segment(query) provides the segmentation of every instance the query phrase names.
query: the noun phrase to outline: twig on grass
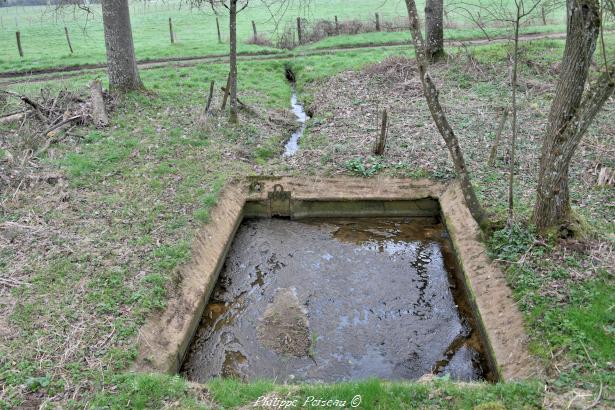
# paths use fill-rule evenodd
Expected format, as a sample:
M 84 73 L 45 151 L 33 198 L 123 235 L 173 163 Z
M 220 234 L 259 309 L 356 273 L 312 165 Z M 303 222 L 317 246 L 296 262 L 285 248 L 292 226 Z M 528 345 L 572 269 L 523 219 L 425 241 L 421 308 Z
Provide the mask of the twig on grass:
M 30 285 L 29 283 L 17 280 L 18 279 L 13 279 L 4 277 L 0 277 L 0 285 L 3 285 L 7 287 L 13 287 L 24 286 L 29 287 Z
M 584 343 L 581 339 L 580 342 L 590 363 L 591 363 L 592 367 L 596 367 L 596 365 L 594 361 L 592 360 Z
M 588 410 L 593 408 L 597 406 L 601 400 L 602 393 L 603 389 L 603 384 L 601 380 L 600 385 L 600 386 L 598 394 L 595 400 L 588 406 L 584 408 L 584 410 Z
M 54 137 L 47 139 L 46 143 L 36 152 L 31 156 L 35 158 L 40 158 L 50 148 L 52 144 L 60 142 L 68 135 L 68 132 L 59 137 Z M 81 118 L 80 117 L 74 117 L 63 122 L 59 124 L 50 131 L 45 134 L 48 135 L 52 131 L 58 128 L 63 125 L 67 124 L 77 118 Z M 69 130 L 73 128 L 71 127 Z

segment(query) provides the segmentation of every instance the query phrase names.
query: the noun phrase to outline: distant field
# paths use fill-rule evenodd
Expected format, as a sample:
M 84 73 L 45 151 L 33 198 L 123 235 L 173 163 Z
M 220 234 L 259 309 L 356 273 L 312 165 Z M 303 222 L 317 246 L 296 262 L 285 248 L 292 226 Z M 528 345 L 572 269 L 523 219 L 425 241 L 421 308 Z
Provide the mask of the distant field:
M 20 7 L 0 8 L 0 71 L 7 71 L 99 63 L 105 62 L 105 53 L 100 5 L 93 5 L 89 16 L 82 10 L 70 8 L 57 12 L 51 7 Z M 183 57 L 213 54 L 223 54 L 228 52 L 228 16 L 224 14 L 220 16 L 223 43 L 219 44 L 217 38 L 215 16 L 208 7 L 202 10 L 192 9 L 177 1 L 130 3 L 133 33 L 138 60 L 171 57 Z M 373 24 L 374 13 L 378 12 L 382 21 L 395 20 L 404 22 L 406 11 L 404 2 L 399 0 L 375 2 L 371 0 L 311 0 L 308 8 L 302 6 L 300 1 L 295 0 L 283 15 L 276 16 L 281 22 L 277 27 L 270 14 L 259 0 L 253 0 L 253 5 L 241 13 L 238 18 L 239 52 L 276 51 L 269 47 L 245 44 L 252 35 L 251 20 L 255 21 L 259 33 L 273 39 L 288 25 L 294 26 L 297 15 L 311 22 L 320 19 L 332 20 L 336 14 L 340 21 L 354 19 Z M 408 33 L 368 33 L 330 38 L 308 47 L 339 46 L 357 44 L 377 44 L 408 39 Z M 468 22 L 459 14 L 449 13 L 446 34 L 448 38 L 472 38 L 484 36 L 479 29 L 468 27 Z M 560 31 L 564 29 L 562 22 L 562 11 L 549 14 L 549 25 L 536 21 L 536 26 L 525 27 L 525 31 Z M 20 30 L 25 57 L 20 58 L 16 46 L 15 33 Z M 176 44 L 170 44 L 168 25 L 169 16 L 173 21 Z M 70 33 L 74 54 L 70 55 L 64 32 L 65 25 Z M 501 28 L 491 28 L 492 33 L 496 34 L 505 31 Z M 419 9 L 423 8 L 424 0 L 418 0 Z
M 298 49 L 309 49 L 314 50 L 338 47 L 366 46 L 371 45 L 389 44 L 405 42 L 410 43 L 411 39 L 409 32 L 399 31 L 394 32 L 374 32 L 328 37 L 318 42 L 302 46 Z M 485 36 L 483 32 L 477 28 L 465 27 L 467 28 L 444 29 L 446 40 L 458 40 L 460 41 L 484 38 Z M 561 33 L 565 32 L 566 28 L 565 24 L 550 24 L 538 26 L 529 26 L 525 27 L 520 30 L 520 34 Z M 484 29 L 493 38 L 504 37 L 510 34 L 508 29 L 499 27 Z

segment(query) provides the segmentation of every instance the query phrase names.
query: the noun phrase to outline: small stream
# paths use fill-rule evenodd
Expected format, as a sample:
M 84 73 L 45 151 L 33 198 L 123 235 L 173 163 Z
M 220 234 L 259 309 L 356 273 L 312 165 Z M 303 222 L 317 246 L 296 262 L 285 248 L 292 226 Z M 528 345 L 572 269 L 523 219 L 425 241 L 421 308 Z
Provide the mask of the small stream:
M 291 103 L 291 108 L 297 119 L 301 125 L 291 136 L 285 146 L 284 156 L 287 157 L 293 156 L 297 151 L 299 147 L 299 141 L 301 137 L 304 133 L 306 128 L 306 122 L 309 117 L 307 115 L 304 110 L 304 108 L 298 101 L 296 89 L 293 84 L 292 88 Z

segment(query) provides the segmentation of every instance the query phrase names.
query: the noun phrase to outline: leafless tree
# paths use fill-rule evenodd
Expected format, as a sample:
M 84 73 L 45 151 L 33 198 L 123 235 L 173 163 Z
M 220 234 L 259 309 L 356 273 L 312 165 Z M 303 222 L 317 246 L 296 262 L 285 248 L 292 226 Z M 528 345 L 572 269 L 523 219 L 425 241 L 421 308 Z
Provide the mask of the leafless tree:
M 537 198 L 534 209 L 533 221 L 539 230 L 543 232 L 569 226 L 571 221 L 568 179 L 570 162 L 584 134 L 598 113 L 615 90 L 615 66 L 608 62 L 606 55 L 604 70 L 589 88 L 585 91 L 593 55 L 596 48 L 601 27 L 601 11 L 599 0 L 567 0 L 567 34 L 565 48 L 560 70 L 560 74 L 550 111 L 542 148 L 537 189 Z M 612 0 L 603 3 L 610 12 L 615 12 Z
M 531 17 L 541 3 L 541 0 L 514 0 L 514 13 L 511 19 L 506 20 L 512 24 L 514 29 L 513 40 L 514 44 L 513 48 L 512 61 L 511 85 L 512 95 L 511 101 L 512 127 L 511 150 L 509 169 L 508 218 L 508 225 L 512 227 L 514 214 L 514 180 L 516 153 L 516 145 L 518 132 L 517 109 L 518 62 L 519 58 L 519 35 L 520 27 L 524 19 Z
M 208 6 L 217 16 L 225 8 L 229 14 L 229 41 L 230 45 L 229 56 L 230 67 L 229 74 L 230 118 L 229 116 L 229 122 L 235 125 L 238 121 L 237 73 L 237 15 L 251 5 L 250 0 L 187 0 L 190 5 L 194 7 L 201 7 Z M 271 15 L 276 27 L 279 22 L 276 18 L 287 11 L 294 0 L 261 0 L 261 6 L 266 8 Z M 302 4 L 309 4 L 309 0 L 298 1 Z
M 105 44 L 107 57 L 107 68 L 109 80 L 109 87 L 112 91 L 121 92 L 143 89 L 143 85 L 139 75 L 135 54 L 131 25 L 128 0 L 101 0 Z M 87 13 L 91 13 L 89 6 L 90 2 L 83 0 L 58 0 L 56 4 L 57 9 L 68 7 L 76 7 Z
M 418 69 L 425 97 L 433 119 L 447 146 L 453 160 L 456 171 L 459 177 L 465 201 L 473 217 L 482 228 L 486 226 L 488 221 L 482 208 L 477 198 L 471 182 L 471 177 L 466 165 L 458 140 L 439 102 L 438 91 L 427 70 L 428 62 L 426 54 L 426 50 L 419 24 L 419 18 L 415 2 L 414 0 L 406 0 L 413 43 L 415 50 Z
M 484 26 L 490 23 L 505 24 L 511 26 L 513 49 L 510 59 L 512 65 L 510 78 L 511 90 L 511 123 L 512 133 L 510 147 L 509 182 L 508 187 L 508 224 L 512 225 L 514 214 L 514 180 L 518 127 L 517 114 L 518 110 L 517 101 L 518 71 L 520 29 L 525 24 L 529 23 L 533 17 L 537 16 L 541 10 L 538 6 L 554 7 L 554 0 L 514 0 L 512 3 L 504 0 L 492 1 L 485 0 L 469 3 L 462 0 L 454 3 L 454 9 L 467 17 L 483 31 L 489 38 Z
M 426 55 L 432 62 L 444 56 L 443 25 L 443 17 L 444 7 L 443 0 L 426 0 L 425 11 L 426 37 Z
M 229 14 L 229 30 L 230 44 L 229 57 L 230 65 L 228 87 L 229 85 L 230 107 L 230 113 L 229 122 L 235 125 L 238 121 L 238 109 L 237 86 L 237 14 L 246 9 L 249 5 L 249 0 L 192 0 L 192 5 L 200 6 L 206 3 L 209 5 L 215 14 L 219 14 L 221 8 L 227 9 Z
M 107 57 L 107 67 L 109 79 L 110 90 L 121 91 L 137 90 L 143 88 L 139 74 L 135 54 L 130 18 L 128 0 L 102 0 L 102 12 L 105 42 Z

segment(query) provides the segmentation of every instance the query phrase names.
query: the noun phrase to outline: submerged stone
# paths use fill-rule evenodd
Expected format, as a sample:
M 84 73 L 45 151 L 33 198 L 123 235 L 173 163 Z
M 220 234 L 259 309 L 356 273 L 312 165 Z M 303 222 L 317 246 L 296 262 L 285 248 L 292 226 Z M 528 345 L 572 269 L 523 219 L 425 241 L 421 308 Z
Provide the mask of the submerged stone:
M 257 329 L 257 337 L 261 343 L 277 353 L 284 355 L 289 355 L 297 357 L 307 356 L 309 353 L 310 341 L 309 326 L 307 316 L 307 311 L 304 307 L 300 305 L 295 289 L 277 289 L 274 298 L 273 302 L 268 305 Z

